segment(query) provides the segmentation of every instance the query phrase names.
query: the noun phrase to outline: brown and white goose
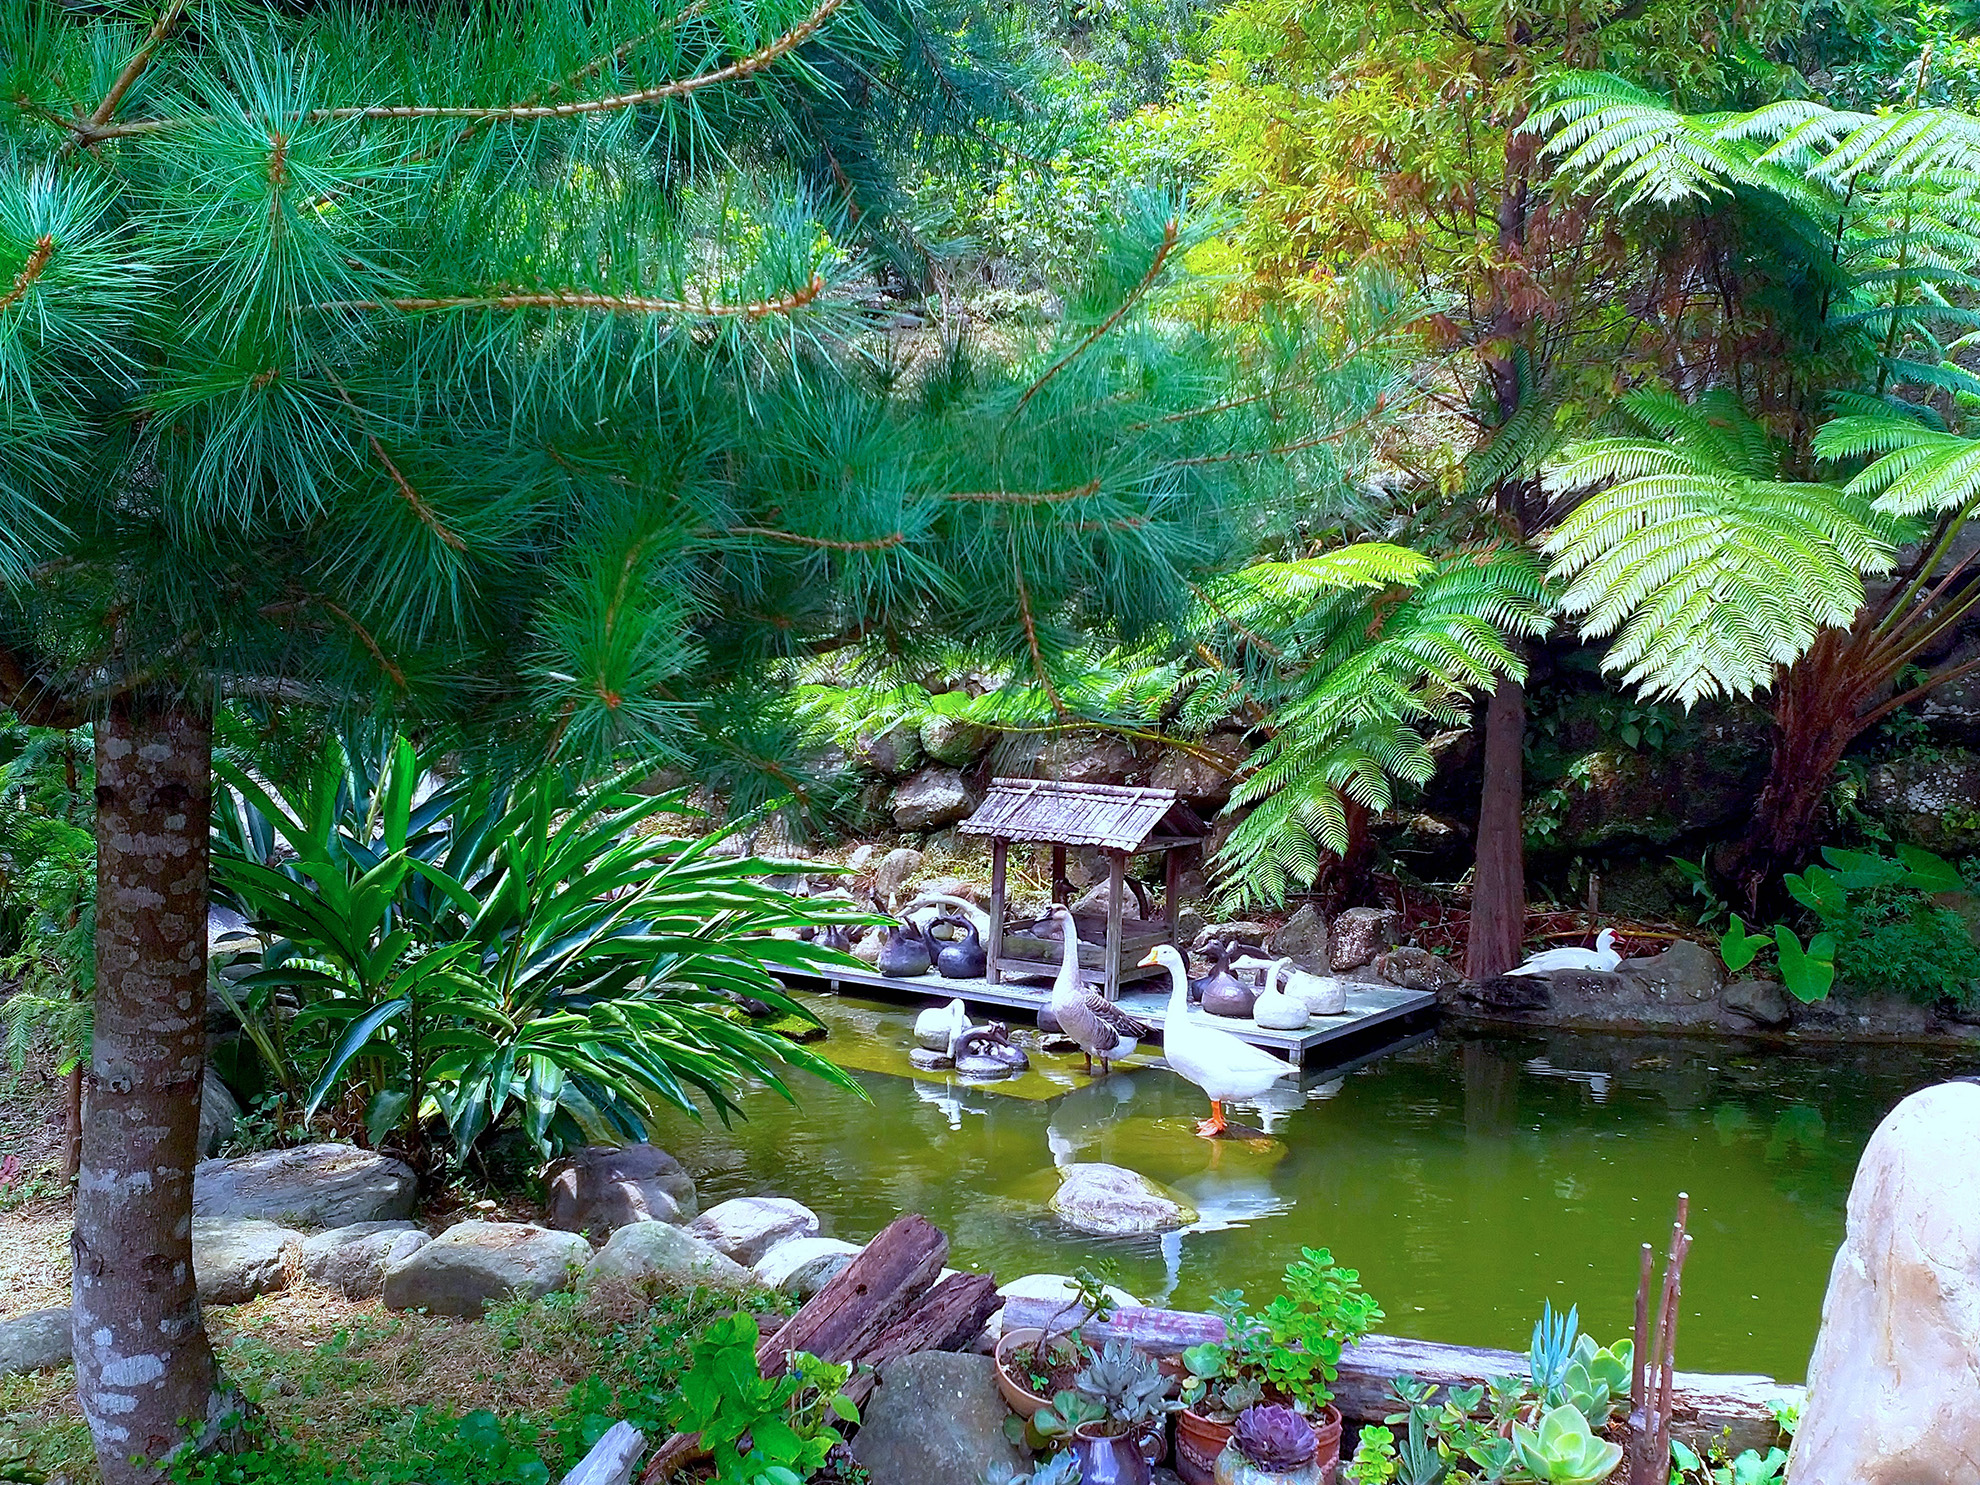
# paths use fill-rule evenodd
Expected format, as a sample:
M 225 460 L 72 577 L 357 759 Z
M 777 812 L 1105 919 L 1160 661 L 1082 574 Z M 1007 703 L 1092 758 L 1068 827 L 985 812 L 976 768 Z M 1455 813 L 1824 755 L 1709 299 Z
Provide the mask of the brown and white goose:
M 1079 973 L 1077 932 L 1071 913 L 1063 904 L 1054 904 L 1049 915 L 1058 923 L 1064 944 L 1061 970 L 1053 985 L 1049 1006 L 1065 1034 L 1078 1044 L 1086 1054 L 1086 1072 L 1090 1077 L 1094 1058 L 1099 1058 L 1103 1075 L 1110 1071 L 1110 1063 L 1130 1055 L 1139 1041 L 1150 1035 L 1150 1029 L 1120 1009 L 1100 992 L 1083 985 Z

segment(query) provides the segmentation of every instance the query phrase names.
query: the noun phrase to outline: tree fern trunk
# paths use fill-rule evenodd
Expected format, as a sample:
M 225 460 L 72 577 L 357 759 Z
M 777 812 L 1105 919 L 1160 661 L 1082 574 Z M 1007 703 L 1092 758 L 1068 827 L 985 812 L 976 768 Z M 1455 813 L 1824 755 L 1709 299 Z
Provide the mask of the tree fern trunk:
M 160 1477 L 145 1461 L 159 1458 L 213 1424 L 225 1409 L 213 1354 L 203 1329 L 192 1264 L 190 1224 L 204 1049 L 211 732 L 209 719 L 183 702 L 118 698 L 96 728 L 98 893 L 96 1014 L 74 1233 L 74 1347 L 79 1398 L 91 1428 L 105 1485 L 138 1485 Z
M 1524 881 L 1522 823 L 1524 702 L 1523 687 L 1510 679 L 1502 679 L 1487 703 L 1484 734 L 1483 771 L 1465 975 L 1475 981 L 1505 972 L 1520 960 L 1526 904 Z

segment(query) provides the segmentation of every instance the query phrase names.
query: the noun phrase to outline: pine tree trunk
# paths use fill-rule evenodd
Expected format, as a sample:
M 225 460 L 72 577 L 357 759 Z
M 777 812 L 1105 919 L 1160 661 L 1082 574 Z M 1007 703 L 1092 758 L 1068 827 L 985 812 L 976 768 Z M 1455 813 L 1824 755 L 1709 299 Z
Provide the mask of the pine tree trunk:
M 201 1443 L 227 1408 L 201 1317 L 191 1258 L 190 1219 L 204 1057 L 211 720 L 182 701 L 117 699 L 95 729 L 98 863 L 95 1024 L 74 1231 L 74 1347 L 79 1398 L 91 1428 L 105 1485 L 148 1485 L 160 1475 L 150 1464 L 187 1441 L 186 1420 Z
M 1477 982 L 1506 971 L 1520 960 L 1526 907 L 1522 825 L 1524 702 L 1523 686 L 1504 677 L 1488 700 L 1484 730 L 1483 773 L 1471 897 L 1471 913 L 1465 975 Z

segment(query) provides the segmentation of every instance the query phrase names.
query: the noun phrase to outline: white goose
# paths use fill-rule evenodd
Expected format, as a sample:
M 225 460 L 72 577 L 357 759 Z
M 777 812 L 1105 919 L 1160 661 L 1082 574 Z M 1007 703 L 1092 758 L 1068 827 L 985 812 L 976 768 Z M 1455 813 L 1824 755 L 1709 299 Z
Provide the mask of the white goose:
M 1149 1028 L 1132 1018 L 1098 991 L 1086 987 L 1079 975 L 1077 932 L 1072 915 L 1063 904 L 1054 904 L 1049 915 L 1058 923 L 1063 941 L 1062 966 L 1053 986 L 1049 1005 L 1064 1034 L 1074 1040 L 1086 1054 L 1086 1072 L 1090 1077 L 1094 1058 L 1099 1057 L 1103 1076 L 1110 1071 L 1110 1063 L 1130 1055 L 1140 1040 L 1150 1035 Z
M 1573 969 L 1612 971 L 1621 963 L 1622 954 L 1614 948 L 1616 933 L 1611 929 L 1605 929 L 1597 936 L 1596 949 L 1573 947 L 1554 949 L 1535 954 L 1507 972 L 1512 975 L 1544 975 L 1559 970 Z
M 1211 1118 L 1198 1123 L 1197 1134 L 1212 1139 L 1228 1127 L 1223 1105 L 1228 1101 L 1255 1098 L 1280 1079 L 1295 1075 L 1298 1069 L 1279 1058 L 1190 1016 L 1186 964 L 1177 950 L 1170 945 L 1158 945 L 1141 962 L 1142 966 L 1161 965 L 1171 971 L 1172 991 L 1163 1026 L 1163 1052 L 1171 1068 L 1204 1091 L 1211 1103 Z

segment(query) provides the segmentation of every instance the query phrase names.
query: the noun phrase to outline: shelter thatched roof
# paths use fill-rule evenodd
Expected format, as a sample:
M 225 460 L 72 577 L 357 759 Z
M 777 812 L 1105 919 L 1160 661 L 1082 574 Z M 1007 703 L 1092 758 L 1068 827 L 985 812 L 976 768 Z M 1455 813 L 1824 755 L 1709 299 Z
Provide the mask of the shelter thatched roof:
M 958 828 L 964 833 L 1012 840 L 1135 851 L 1185 844 L 1202 838 L 1206 827 L 1170 788 L 1067 783 L 1033 779 L 997 778 L 976 812 Z

